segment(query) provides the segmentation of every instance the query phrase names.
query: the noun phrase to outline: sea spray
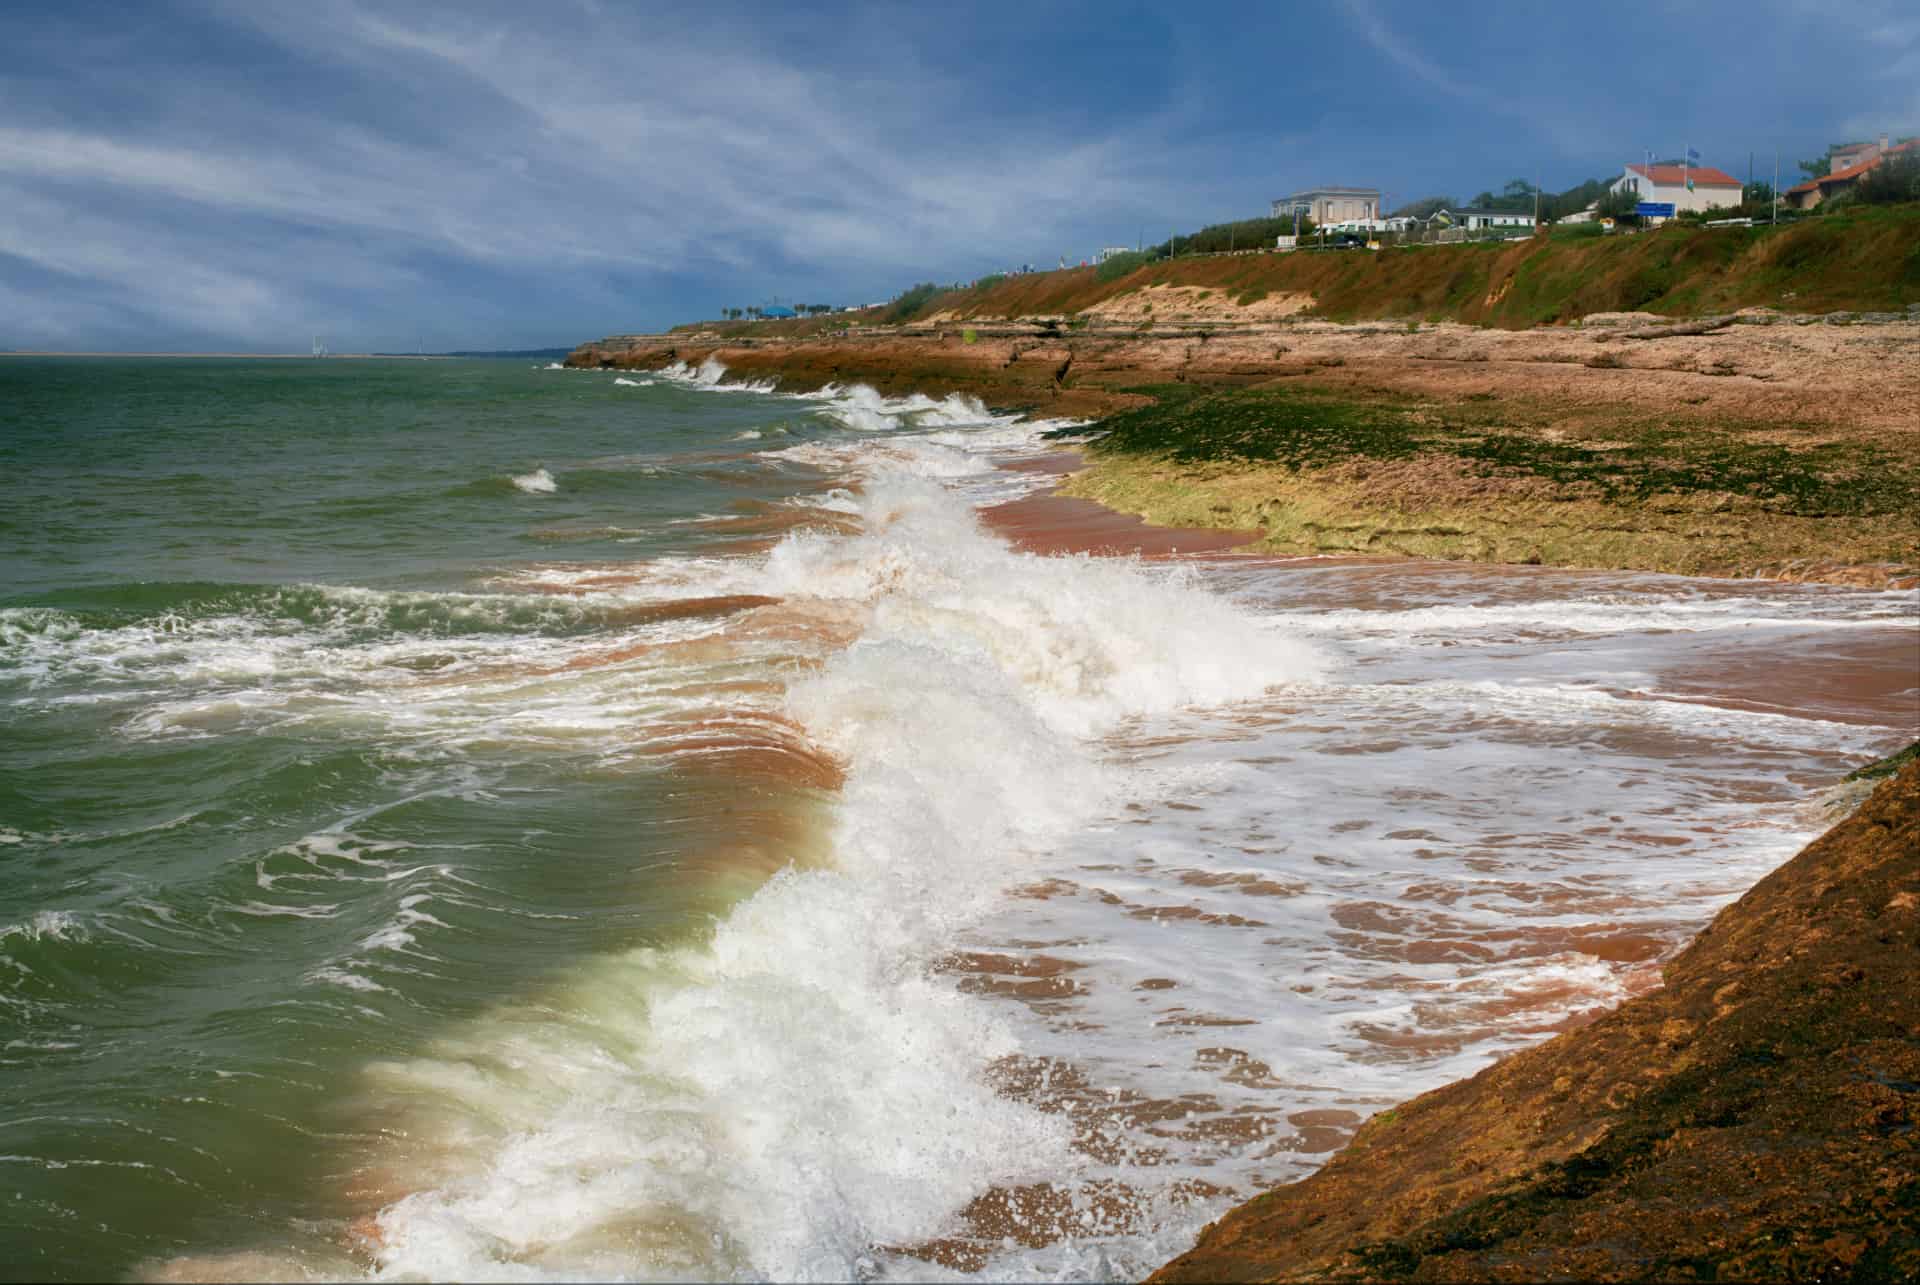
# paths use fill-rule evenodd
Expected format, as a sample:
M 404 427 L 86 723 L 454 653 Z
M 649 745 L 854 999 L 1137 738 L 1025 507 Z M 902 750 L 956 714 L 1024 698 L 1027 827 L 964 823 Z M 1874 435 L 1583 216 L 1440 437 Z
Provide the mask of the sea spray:
M 581 994 L 562 1003 L 560 1028 L 529 1041 L 519 1013 L 500 1032 L 473 1031 L 443 1061 L 385 1068 L 379 1075 L 456 1093 L 494 1141 L 457 1164 L 466 1174 L 398 1202 L 380 1216 L 382 1266 L 388 1273 L 474 1277 L 532 1268 L 562 1275 L 607 1269 L 609 1248 L 640 1224 L 681 1228 L 619 1270 L 644 1275 L 683 1272 L 711 1246 L 725 1246 L 718 1268 L 784 1279 L 845 1279 L 881 1247 L 938 1236 L 965 1202 L 994 1183 L 1058 1179 L 1076 1163 L 1063 1122 L 998 1095 L 988 1070 L 1018 1049 L 994 1009 L 964 995 L 930 967 L 1035 854 L 1114 805 L 1120 780 L 1097 760 L 1085 738 L 1124 715 L 1244 696 L 1319 672 L 1321 660 L 1210 597 L 1125 566 L 1018 556 L 979 531 L 971 512 L 935 484 L 903 475 L 870 480 L 862 506 L 868 529 L 857 537 L 791 536 L 766 560 L 767 586 L 788 596 L 857 601 L 871 613 L 866 636 L 789 691 L 787 710 L 848 765 L 829 869 L 783 873 L 726 919 L 707 947 L 601 963 L 591 984 L 629 997 L 630 1009 Z M 532 1065 L 504 1080 L 487 1069 L 499 1037 L 537 1060 L 538 1095 L 518 1093 Z
M 527 494 L 551 494 L 558 490 L 556 481 L 544 467 L 538 467 L 529 473 L 514 476 L 511 480 L 514 487 Z

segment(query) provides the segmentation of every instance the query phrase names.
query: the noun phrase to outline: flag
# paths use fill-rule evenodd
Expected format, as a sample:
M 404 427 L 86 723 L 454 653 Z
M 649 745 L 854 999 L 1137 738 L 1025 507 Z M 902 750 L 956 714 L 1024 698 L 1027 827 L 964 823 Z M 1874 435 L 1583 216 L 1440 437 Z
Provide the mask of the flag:
M 1699 161 L 1701 157 L 1697 150 L 1688 147 L 1686 151 L 1686 156 L 1689 161 Z

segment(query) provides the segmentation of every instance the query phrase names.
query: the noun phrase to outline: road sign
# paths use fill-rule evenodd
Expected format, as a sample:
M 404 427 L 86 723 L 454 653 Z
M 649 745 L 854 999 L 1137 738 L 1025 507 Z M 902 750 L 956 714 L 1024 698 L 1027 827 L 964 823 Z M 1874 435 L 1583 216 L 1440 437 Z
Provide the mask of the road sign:
M 1676 207 L 1675 203 L 1641 202 L 1636 205 L 1636 214 L 1643 217 L 1668 218 L 1675 217 Z

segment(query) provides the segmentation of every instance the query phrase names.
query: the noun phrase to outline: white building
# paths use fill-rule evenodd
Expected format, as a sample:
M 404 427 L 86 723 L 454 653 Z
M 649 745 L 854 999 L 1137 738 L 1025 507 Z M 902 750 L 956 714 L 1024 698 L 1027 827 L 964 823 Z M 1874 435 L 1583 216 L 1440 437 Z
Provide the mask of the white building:
M 1351 187 L 1322 187 L 1298 192 L 1271 202 L 1271 213 L 1274 218 L 1289 217 L 1297 210 L 1317 225 L 1322 225 L 1353 220 L 1370 220 L 1379 218 L 1380 192 L 1376 189 Z
M 1704 211 L 1716 207 L 1741 205 L 1743 187 L 1739 181 L 1713 167 L 1656 164 L 1624 166 L 1624 174 L 1609 187 L 1611 192 L 1633 192 L 1639 202 L 1672 203 L 1677 211 Z
M 1476 208 L 1442 209 L 1433 217 L 1445 220 L 1450 226 L 1471 231 L 1510 229 L 1531 229 L 1534 225 L 1534 216 L 1530 210 L 1524 211 Z

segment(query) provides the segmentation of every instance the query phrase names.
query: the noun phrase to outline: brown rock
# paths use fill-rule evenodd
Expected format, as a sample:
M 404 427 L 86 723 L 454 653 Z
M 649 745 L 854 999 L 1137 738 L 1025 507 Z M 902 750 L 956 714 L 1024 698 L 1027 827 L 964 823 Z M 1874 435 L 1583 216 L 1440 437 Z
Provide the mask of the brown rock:
M 1720 914 L 1667 969 L 1665 988 L 1628 1002 L 1604 1018 L 1372 1119 L 1341 1154 L 1311 1178 L 1257 1197 L 1206 1229 L 1197 1245 L 1151 1278 L 1158 1281 L 1668 1279 L 1920 1279 L 1920 825 L 1920 761 L 1883 783 L 1854 813 Z

